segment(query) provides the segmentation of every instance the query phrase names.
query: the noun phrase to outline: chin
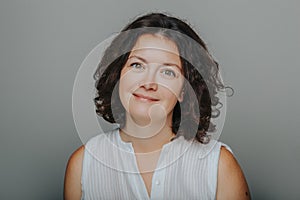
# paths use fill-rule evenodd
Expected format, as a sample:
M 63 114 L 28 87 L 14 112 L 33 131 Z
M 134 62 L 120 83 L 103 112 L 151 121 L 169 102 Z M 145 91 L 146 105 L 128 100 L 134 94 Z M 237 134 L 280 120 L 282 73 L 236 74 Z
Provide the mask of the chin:
M 142 120 L 146 120 L 146 121 L 151 119 L 150 116 L 149 111 L 150 113 L 150 106 L 149 108 L 145 108 L 145 106 L 141 107 L 137 105 L 135 106 L 133 106 L 135 107 L 130 109 L 130 114 L 132 118 Z

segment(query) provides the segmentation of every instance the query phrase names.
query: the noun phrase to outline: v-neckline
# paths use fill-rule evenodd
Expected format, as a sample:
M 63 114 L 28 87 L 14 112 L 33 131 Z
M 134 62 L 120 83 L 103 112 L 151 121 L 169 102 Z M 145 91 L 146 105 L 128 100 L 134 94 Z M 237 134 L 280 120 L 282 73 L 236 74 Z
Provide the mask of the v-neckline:
M 161 170 L 163 156 L 165 153 L 166 149 L 168 149 L 170 145 L 176 141 L 177 140 L 173 140 L 163 145 L 161 149 L 157 160 L 156 167 L 154 168 L 151 180 L 150 195 L 149 195 L 146 184 L 140 172 L 140 171 L 135 153 L 132 142 L 126 142 L 122 140 L 120 133 L 120 128 L 117 132 L 117 140 L 123 145 L 127 147 L 127 149 L 130 149 L 130 152 L 133 153 L 134 163 L 135 164 L 133 164 L 137 173 L 137 182 L 141 184 L 144 191 L 143 192 L 147 197 L 150 200 L 153 195 L 154 181 L 153 181 L 156 176 L 157 172 L 157 170 Z
M 161 161 L 163 153 L 164 147 L 161 148 L 160 153 L 157 160 L 156 166 L 152 173 L 153 173 L 150 182 L 150 192 L 148 192 L 147 187 L 142 175 L 138 166 L 138 162 L 135 154 L 134 157 L 135 164 L 136 170 L 140 173 L 137 173 L 137 174 L 139 181 L 140 182 L 142 183 L 145 194 L 147 194 L 148 199 L 152 199 L 150 198 L 154 195 L 152 194 L 153 192 L 154 180 L 157 170 L 160 170 L 159 167 L 162 161 Z M 133 151 L 134 153 L 134 150 Z
M 134 166 L 137 173 L 137 182 L 141 184 L 144 191 L 142 192 L 146 195 L 147 194 L 148 199 L 152 199 L 151 198 L 153 195 L 154 177 L 155 179 L 156 172 L 159 168 L 161 164 L 162 160 L 162 157 L 164 153 L 166 148 L 172 143 L 174 142 L 174 140 L 167 143 L 163 145 L 161 149 L 159 150 L 160 152 L 151 178 L 150 189 L 150 195 L 148 192 L 146 184 L 143 178 L 139 168 L 138 165 L 138 159 L 137 159 L 135 151 L 131 142 L 126 142 L 122 140 L 120 133 L 120 131 L 117 131 L 117 138 L 119 141 L 120 142 L 128 148 L 132 150 L 130 150 L 133 154 L 134 162 L 133 166 Z

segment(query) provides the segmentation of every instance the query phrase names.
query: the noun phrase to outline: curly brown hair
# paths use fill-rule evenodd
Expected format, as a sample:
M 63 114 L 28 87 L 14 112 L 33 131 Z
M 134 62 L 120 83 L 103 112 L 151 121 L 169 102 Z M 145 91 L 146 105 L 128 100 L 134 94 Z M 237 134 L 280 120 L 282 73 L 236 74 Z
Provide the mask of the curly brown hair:
M 182 134 L 186 140 L 195 139 L 203 144 L 208 143 L 210 138 L 207 132 L 211 131 L 215 131 L 215 125 L 211 123 L 211 118 L 215 118 L 219 116 L 220 112 L 216 105 L 222 104 L 217 96 L 217 92 L 225 88 L 219 75 L 219 68 L 218 64 L 212 57 L 203 41 L 187 23 L 177 18 L 160 13 L 151 13 L 138 18 L 124 28 L 113 40 L 109 46 L 105 51 L 100 63 L 94 75 L 96 82 L 97 95 L 94 99 L 96 107 L 96 113 L 101 116 L 107 121 L 111 123 L 119 123 L 123 128 L 125 117 L 125 110 L 120 101 L 118 94 L 118 87 L 121 71 L 127 60 L 130 53 L 138 38 L 144 34 L 159 34 L 175 42 L 178 48 L 183 69 L 183 74 L 186 80 L 183 87 L 184 93 L 184 101 L 175 105 L 172 118 L 172 131 L 176 134 L 176 138 Z M 119 98 L 111 98 L 114 94 Z

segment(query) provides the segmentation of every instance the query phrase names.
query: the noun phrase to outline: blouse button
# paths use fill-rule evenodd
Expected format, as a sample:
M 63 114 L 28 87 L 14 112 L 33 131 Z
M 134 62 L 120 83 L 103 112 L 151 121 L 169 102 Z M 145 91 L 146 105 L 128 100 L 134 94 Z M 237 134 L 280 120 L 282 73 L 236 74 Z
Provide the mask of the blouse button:
M 203 157 L 204 155 L 200 153 L 199 155 L 198 153 L 198 159 L 203 159 Z
M 157 180 L 155 183 L 156 185 L 160 185 L 160 181 Z

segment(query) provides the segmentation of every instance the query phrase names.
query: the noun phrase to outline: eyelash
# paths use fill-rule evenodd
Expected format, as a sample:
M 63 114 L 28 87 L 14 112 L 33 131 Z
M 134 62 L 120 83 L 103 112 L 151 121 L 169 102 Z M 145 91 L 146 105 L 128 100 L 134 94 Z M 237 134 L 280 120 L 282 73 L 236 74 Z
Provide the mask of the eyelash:
M 166 76 L 174 78 L 177 77 L 176 74 L 177 73 L 170 69 L 163 69 L 160 71 L 163 75 L 167 75 Z M 171 73 L 171 75 L 169 74 L 166 73 Z
M 145 68 L 141 63 L 135 62 L 131 64 L 130 63 L 130 67 L 131 67 L 137 70 L 140 70 Z M 141 67 L 136 67 L 136 65 L 139 65 Z
M 160 70 L 160 73 L 164 76 L 165 76 L 170 79 L 175 78 L 177 77 L 177 73 L 174 70 L 167 68 L 168 69 L 164 68 Z M 130 67 L 137 71 L 142 71 L 146 68 L 142 63 L 136 62 L 134 62 L 130 64 Z M 171 73 L 171 75 L 169 74 L 166 73 Z

